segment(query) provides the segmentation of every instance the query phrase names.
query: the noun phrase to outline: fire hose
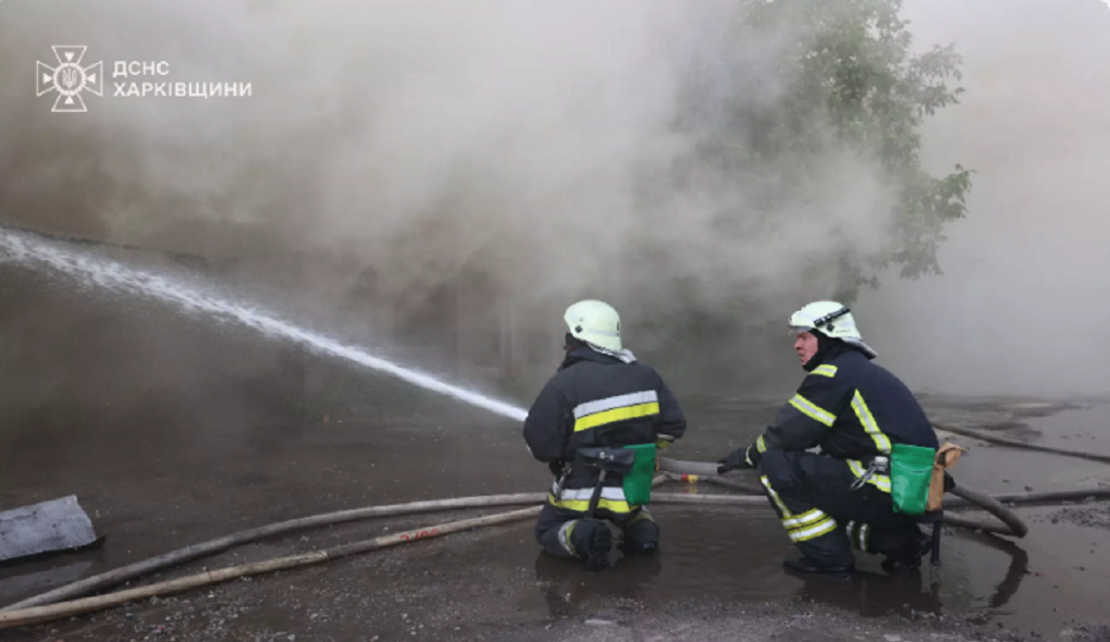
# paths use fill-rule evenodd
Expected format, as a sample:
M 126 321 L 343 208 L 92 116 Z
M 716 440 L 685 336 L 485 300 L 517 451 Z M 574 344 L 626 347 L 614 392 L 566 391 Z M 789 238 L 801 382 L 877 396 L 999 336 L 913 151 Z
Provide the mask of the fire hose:
M 963 507 L 969 504 L 979 507 L 997 518 L 1001 523 L 946 514 L 941 519 L 942 523 L 998 534 L 1022 538 L 1027 534 L 1028 528 L 1020 518 L 996 499 L 988 495 L 957 484 L 950 492 L 963 500 Z M 762 488 L 756 485 L 739 482 L 717 475 L 717 464 L 711 463 L 691 462 L 660 458 L 660 469 L 669 474 L 670 478 L 680 481 L 702 481 L 751 494 L 763 494 Z M 1042 501 L 1075 499 L 1075 491 L 1064 491 L 1064 495 L 1053 493 L 1038 493 Z M 1081 491 L 1083 496 L 1110 497 L 1110 489 L 1093 489 L 1089 491 Z
M 453 509 L 542 503 L 548 496 L 543 493 L 471 497 L 367 508 L 315 516 L 245 531 L 170 553 L 80 581 L 0 609 L 0 629 L 36 624 L 101 610 L 147 598 L 177 593 L 252 575 L 313 565 L 340 558 L 482 527 L 513 522 L 537 516 L 543 506 L 538 506 L 441 524 L 348 544 L 317 552 L 281 557 L 192 575 L 145 586 L 92 597 L 60 601 L 111 586 L 203 556 L 225 550 L 231 546 L 304 528 L 388 515 L 393 516 Z M 728 495 L 653 494 L 651 502 L 665 504 L 732 505 L 765 505 L 765 498 Z M 663 476 L 657 476 L 654 486 L 666 480 Z
M 1001 523 L 946 514 L 940 519 L 941 523 L 997 534 L 1021 538 L 1027 534 L 1027 527 L 1014 512 L 1009 510 L 1001 504 L 997 498 L 962 487 L 958 487 L 950 492 L 963 500 L 957 506 L 976 506 L 985 510 L 999 519 Z M 694 483 L 704 482 L 754 495 L 764 493 L 759 486 L 716 476 L 704 476 L 687 474 L 667 473 L 668 478 L 674 481 Z M 1063 491 L 1061 498 L 1070 499 L 1087 497 L 1092 495 L 1110 497 L 1110 489 L 1086 491 Z M 946 506 L 952 508 L 955 501 L 948 501 Z M 1054 493 L 1038 493 L 1042 496 L 1050 496 Z
M 329 560 L 479 527 L 510 522 L 536 515 L 541 508 L 537 507 L 433 526 L 338 547 L 325 551 L 270 560 L 195 575 L 136 589 L 80 600 L 73 599 L 200 558 L 217 554 L 239 545 L 300 530 L 380 517 L 407 515 L 449 510 L 539 504 L 547 499 L 546 493 L 522 493 L 433 500 L 339 511 L 286 521 L 246 530 L 167 553 L 69 584 L 0 609 L 0 629 L 40 622 L 111 607 L 129 601 L 186 590 L 250 575 L 319 563 Z M 763 505 L 763 498 L 718 495 L 654 494 L 653 503 L 717 505 Z M 653 487 L 667 480 L 662 474 L 653 479 Z
M 408 515 L 438 511 L 541 503 L 548 497 L 544 492 L 446 499 L 346 510 L 291 520 L 239 532 L 142 561 L 70 584 L 0 609 L 0 629 L 36 624 L 101 610 L 151 597 L 176 593 L 252 575 L 313 565 L 340 558 L 482 527 L 514 522 L 539 515 L 540 506 L 455 521 L 344 545 L 321 551 L 282 557 L 195 574 L 146 586 L 90 597 L 80 598 L 98 590 L 116 586 L 145 575 L 224 551 L 234 546 L 303 529 L 378 517 Z M 1030 493 L 993 497 L 958 485 L 951 492 L 959 498 L 948 503 L 982 508 L 999 519 L 1001 524 L 945 514 L 942 521 L 949 525 L 1022 538 L 1029 529 L 1015 514 L 1000 503 L 1041 503 L 1089 498 L 1110 498 L 1110 489 Z M 744 492 L 751 496 L 653 493 L 652 503 L 667 504 L 770 506 L 759 487 L 716 475 L 716 464 L 680 461 L 660 457 L 660 471 L 652 485 L 657 486 L 667 480 L 702 481 Z

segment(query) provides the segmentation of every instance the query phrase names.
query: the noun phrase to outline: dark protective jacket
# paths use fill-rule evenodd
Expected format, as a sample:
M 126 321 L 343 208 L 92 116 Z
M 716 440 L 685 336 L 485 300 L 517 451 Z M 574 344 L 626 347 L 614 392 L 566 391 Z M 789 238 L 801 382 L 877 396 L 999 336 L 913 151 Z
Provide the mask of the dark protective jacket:
M 875 455 L 889 455 L 892 445 L 898 443 L 937 449 L 937 437 L 924 412 L 911 392 L 898 378 L 855 349 L 847 348 L 834 352 L 808 374 L 795 394 L 779 411 L 775 421 L 746 451 L 747 462 L 754 466 L 758 465 L 760 455 L 768 450 L 800 451 L 819 446 L 822 454 L 847 461 L 857 477 L 861 476 Z M 889 477 L 877 474 L 870 481 L 882 490 L 889 491 Z
M 683 436 L 686 428 L 685 417 L 675 397 L 654 369 L 640 362 L 627 363 L 584 346 L 570 352 L 559 372 L 549 380 L 534 402 L 524 423 L 523 436 L 533 456 L 541 462 L 574 462 L 576 450 L 585 447 L 622 447 L 628 445 L 654 443 L 661 447 Z M 564 484 L 566 489 L 594 488 L 600 473 L 595 469 L 574 467 Z M 618 474 L 606 479 L 606 487 L 619 487 L 622 481 Z

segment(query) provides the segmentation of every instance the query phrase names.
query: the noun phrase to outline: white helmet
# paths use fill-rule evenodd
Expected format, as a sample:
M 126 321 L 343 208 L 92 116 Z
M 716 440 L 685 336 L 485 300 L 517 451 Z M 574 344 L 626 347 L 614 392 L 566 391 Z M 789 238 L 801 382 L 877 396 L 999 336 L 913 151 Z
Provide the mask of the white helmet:
M 566 309 L 564 316 L 570 334 L 578 339 L 612 352 L 620 352 L 622 348 L 620 336 L 621 332 L 619 315 L 613 307 L 606 303 L 595 300 L 585 300 L 575 303 Z
M 841 340 L 860 349 L 873 358 L 878 354 L 864 342 L 849 308 L 835 301 L 816 301 L 808 304 L 791 315 L 789 322 L 791 333 L 797 333 L 808 331 L 819 330 L 824 336 Z

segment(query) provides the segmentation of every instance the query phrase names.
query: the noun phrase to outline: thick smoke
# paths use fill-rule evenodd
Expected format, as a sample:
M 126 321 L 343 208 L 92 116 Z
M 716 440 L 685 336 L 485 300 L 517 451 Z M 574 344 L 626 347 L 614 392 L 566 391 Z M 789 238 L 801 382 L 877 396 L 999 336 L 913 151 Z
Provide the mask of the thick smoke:
M 963 85 L 968 88 L 960 107 L 941 114 L 925 129 L 925 157 L 943 168 L 954 156 L 976 170 L 967 220 L 952 226 L 939 257 L 945 276 L 909 282 L 888 278 L 879 291 L 867 294 L 859 307 L 867 312 L 860 325 L 873 337 L 882 355 L 921 390 L 1002 394 L 1106 394 L 1104 320 L 1110 315 L 1110 183 L 1106 178 L 1110 160 L 1110 10 L 1099 0 L 1052 2 L 997 0 L 916 0 L 906 7 L 920 41 L 954 42 L 966 61 Z
M 320 266 L 307 283 L 289 281 L 286 296 L 335 302 L 351 294 L 363 274 L 375 273 L 374 297 L 403 309 L 465 271 L 482 275 L 503 297 L 513 300 L 557 341 L 560 309 L 577 296 L 609 298 L 624 311 L 634 348 L 691 342 L 668 331 L 671 320 L 688 331 L 702 315 L 719 331 L 782 325 L 788 313 L 807 298 L 827 295 L 835 285 L 803 276 L 802 261 L 883 246 L 889 187 L 874 164 L 845 150 L 830 150 L 813 181 L 770 214 L 782 227 L 773 235 L 755 226 L 749 186 L 723 166 L 702 158 L 699 148 L 725 133 L 743 140 L 744 114 L 773 106 L 788 79 L 776 75 L 776 60 L 798 33 L 744 33 L 729 1 L 684 3 L 661 0 L 591 3 L 264 1 L 238 2 L 14 0 L 0 6 L 0 205 L 4 220 L 125 243 L 223 256 L 301 254 Z M 90 114 L 50 114 L 51 97 L 34 98 L 30 82 L 35 60 L 51 60 L 50 44 L 87 44 L 90 60 L 114 60 L 168 61 L 171 75 L 138 82 L 252 82 L 250 99 L 119 98 L 109 75 L 105 98 L 88 97 Z M 766 368 L 747 353 L 737 369 L 753 376 Z M 729 351 L 718 346 L 695 361 L 726 360 Z M 775 345 L 773 355 L 789 363 L 788 347 Z

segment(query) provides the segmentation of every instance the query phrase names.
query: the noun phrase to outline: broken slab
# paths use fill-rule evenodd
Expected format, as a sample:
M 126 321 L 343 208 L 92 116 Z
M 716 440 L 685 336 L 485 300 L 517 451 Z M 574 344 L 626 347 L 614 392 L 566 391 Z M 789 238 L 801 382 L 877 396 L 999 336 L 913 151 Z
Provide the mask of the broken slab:
M 80 548 L 94 543 L 98 539 L 90 519 L 78 503 L 76 496 L 73 495 L 0 513 L 0 562 L 46 553 Z

